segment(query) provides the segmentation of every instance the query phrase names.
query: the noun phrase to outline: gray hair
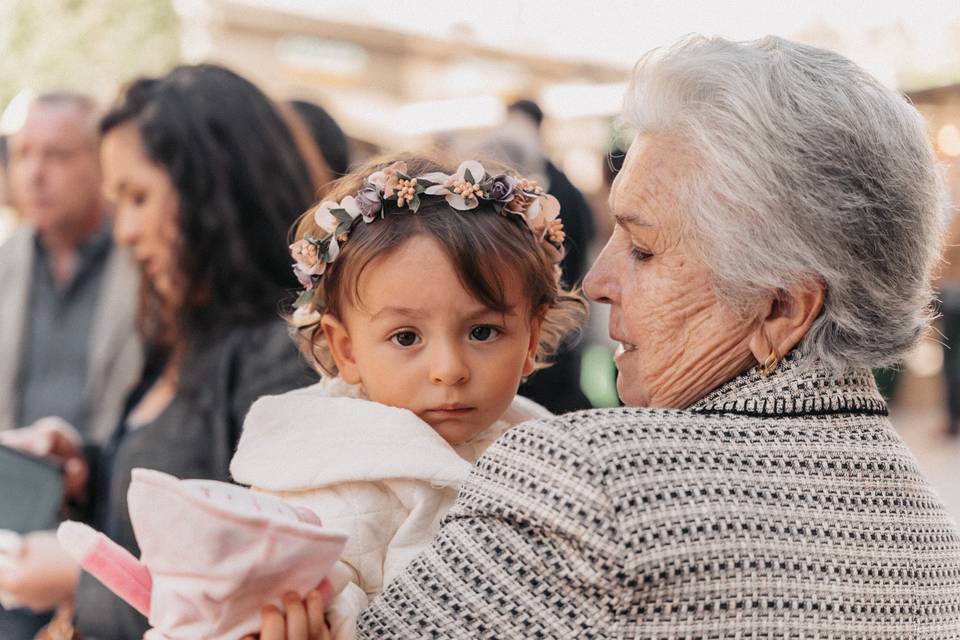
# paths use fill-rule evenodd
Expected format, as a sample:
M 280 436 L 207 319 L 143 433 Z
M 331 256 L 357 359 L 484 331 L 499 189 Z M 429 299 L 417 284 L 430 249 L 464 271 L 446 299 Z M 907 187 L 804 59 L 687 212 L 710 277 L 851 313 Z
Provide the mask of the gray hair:
M 747 44 L 693 35 L 669 48 L 648 53 L 637 63 L 625 100 L 622 122 L 642 134 L 663 135 L 692 161 L 692 171 L 675 187 L 689 237 L 685 239 L 712 272 L 719 301 L 740 310 L 753 299 L 819 280 L 826 285 L 824 309 L 798 347 L 834 369 L 881 366 L 896 361 L 920 337 L 931 317 L 930 275 L 938 257 L 947 208 L 940 174 L 920 115 L 902 96 L 888 89 L 848 59 L 832 52 L 770 36 Z

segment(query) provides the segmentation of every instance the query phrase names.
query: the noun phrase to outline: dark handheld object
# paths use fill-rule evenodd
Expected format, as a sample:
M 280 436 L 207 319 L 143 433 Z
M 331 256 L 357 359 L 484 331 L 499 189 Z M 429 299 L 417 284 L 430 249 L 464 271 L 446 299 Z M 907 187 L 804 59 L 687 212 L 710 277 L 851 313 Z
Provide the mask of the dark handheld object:
M 10 530 L 20 533 L 56 528 L 64 493 L 62 469 L 59 465 L 38 457 L 4 446 L 0 446 L 0 529 Z

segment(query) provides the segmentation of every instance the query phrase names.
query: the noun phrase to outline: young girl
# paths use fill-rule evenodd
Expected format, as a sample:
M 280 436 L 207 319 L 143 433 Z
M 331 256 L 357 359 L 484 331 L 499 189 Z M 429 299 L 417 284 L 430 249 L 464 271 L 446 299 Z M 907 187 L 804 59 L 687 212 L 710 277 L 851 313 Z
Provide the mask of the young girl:
M 302 218 L 291 250 L 303 291 L 289 320 L 301 351 L 326 378 L 316 386 L 258 400 L 249 412 L 231 470 L 234 480 L 315 510 L 325 525 L 350 535 L 338 572 L 342 589 L 327 614 L 335 638 L 350 638 L 361 609 L 432 539 L 472 465 L 496 436 L 521 421 L 550 416 L 544 408 L 515 394 L 522 379 L 545 365 L 566 335 L 581 325 L 587 312 L 584 300 L 561 285 L 559 267 L 564 237 L 557 201 L 532 182 L 504 173 L 493 174 L 477 162 L 467 161 L 454 170 L 428 158 L 408 156 L 391 163 L 375 164 L 343 178 L 330 194 L 335 200 L 323 202 Z

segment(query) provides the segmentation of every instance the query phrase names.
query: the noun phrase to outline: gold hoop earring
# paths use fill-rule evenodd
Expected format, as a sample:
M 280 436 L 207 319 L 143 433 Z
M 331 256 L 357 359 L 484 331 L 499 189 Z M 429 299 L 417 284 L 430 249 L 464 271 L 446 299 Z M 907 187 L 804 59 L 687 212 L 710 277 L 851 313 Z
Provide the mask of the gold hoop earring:
M 775 371 L 779 362 L 781 357 L 776 349 L 772 348 L 770 353 L 761 365 L 760 368 L 761 377 L 766 378 Z

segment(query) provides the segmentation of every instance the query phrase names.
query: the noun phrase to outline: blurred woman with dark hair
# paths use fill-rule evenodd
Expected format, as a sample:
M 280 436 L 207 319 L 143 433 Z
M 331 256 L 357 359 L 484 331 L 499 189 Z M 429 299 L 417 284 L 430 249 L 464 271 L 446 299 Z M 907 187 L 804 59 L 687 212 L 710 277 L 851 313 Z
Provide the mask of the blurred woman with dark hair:
M 96 525 L 120 544 L 138 553 L 127 510 L 126 493 L 133 467 L 157 469 L 177 476 L 227 480 L 230 460 L 246 410 L 258 396 L 279 393 L 311 382 L 277 313 L 280 301 L 296 284 L 291 275 L 285 238 L 296 216 L 313 202 L 314 186 L 289 127 L 269 99 L 254 85 L 227 69 L 210 65 L 178 67 L 161 78 L 135 80 L 101 122 L 101 152 L 105 190 L 115 206 L 115 239 L 132 250 L 142 272 L 139 326 L 150 349 L 142 379 L 130 395 L 124 416 L 107 450 L 85 457 L 91 469 L 87 489 Z M 146 620 L 87 575 L 76 586 L 76 629 L 84 636 L 105 640 L 139 638 L 147 628 Z M 62 571 L 47 572 L 51 592 L 72 592 L 80 570 L 64 561 Z

